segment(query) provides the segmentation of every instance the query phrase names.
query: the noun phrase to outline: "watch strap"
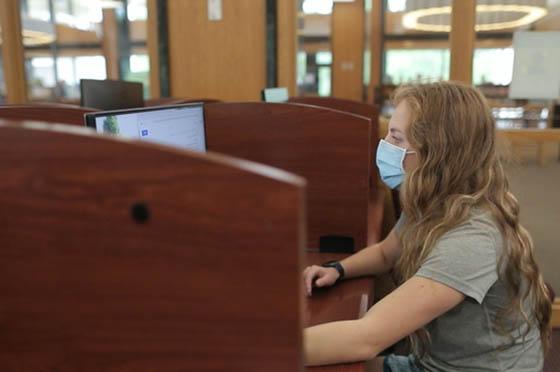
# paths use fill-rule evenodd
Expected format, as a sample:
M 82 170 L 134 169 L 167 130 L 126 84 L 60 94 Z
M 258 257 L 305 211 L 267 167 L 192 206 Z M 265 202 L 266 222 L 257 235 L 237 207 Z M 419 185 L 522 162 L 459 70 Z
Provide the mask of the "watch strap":
M 331 267 L 335 269 L 336 269 L 339 274 L 339 278 L 338 276 L 336 283 L 337 282 L 343 279 L 345 275 L 345 271 L 343 266 L 342 265 L 339 261 L 329 261 L 324 263 L 320 266 L 325 267 Z

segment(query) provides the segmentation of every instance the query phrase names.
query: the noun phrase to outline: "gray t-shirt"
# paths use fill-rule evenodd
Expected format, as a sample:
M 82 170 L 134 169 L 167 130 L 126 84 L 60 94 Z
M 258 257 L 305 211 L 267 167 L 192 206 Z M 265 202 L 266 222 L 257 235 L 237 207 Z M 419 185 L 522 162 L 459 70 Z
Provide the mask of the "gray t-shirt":
M 474 211 L 469 220 L 447 232 L 439 239 L 431 253 L 415 275 L 431 279 L 444 284 L 462 293 L 466 296 L 464 301 L 426 326 L 431 338 L 431 342 L 428 353 L 418 361 L 419 367 L 426 371 L 543 371 L 543 356 L 539 330 L 534 323 L 528 334 L 523 338 L 527 326 L 525 322 L 514 322 L 510 320 L 505 322 L 506 329 L 511 329 L 513 324 L 518 324 L 513 333 L 514 340 L 496 331 L 495 326 L 497 313 L 508 305 L 507 289 L 498 276 L 498 260 L 501 254 L 503 243 L 502 236 L 489 212 Z M 530 318 L 532 313 L 530 295 L 523 306 Z M 405 220 L 401 217 L 395 228 L 399 232 Z

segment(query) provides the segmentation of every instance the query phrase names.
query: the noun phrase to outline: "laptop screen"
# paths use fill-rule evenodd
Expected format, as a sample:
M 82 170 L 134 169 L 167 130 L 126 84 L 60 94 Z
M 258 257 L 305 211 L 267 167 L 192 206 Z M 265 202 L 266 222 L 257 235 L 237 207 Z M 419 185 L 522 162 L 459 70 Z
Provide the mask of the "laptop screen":
M 99 112 L 84 115 L 87 127 L 95 128 L 98 133 L 117 135 L 125 138 L 138 139 L 183 149 L 206 152 L 206 139 L 203 108 L 203 104 L 188 104 L 184 105 L 165 106 L 139 109 Z

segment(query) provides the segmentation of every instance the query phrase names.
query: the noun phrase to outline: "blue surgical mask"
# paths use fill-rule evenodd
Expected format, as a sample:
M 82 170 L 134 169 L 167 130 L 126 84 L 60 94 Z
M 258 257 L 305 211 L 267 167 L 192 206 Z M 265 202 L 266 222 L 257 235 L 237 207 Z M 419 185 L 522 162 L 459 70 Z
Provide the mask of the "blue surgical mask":
M 400 185 L 403 181 L 405 173 L 403 166 L 403 162 L 406 154 L 416 153 L 413 151 L 408 151 L 405 149 L 394 145 L 382 139 L 381 139 L 377 150 L 376 161 L 382 181 L 389 187 L 393 189 Z

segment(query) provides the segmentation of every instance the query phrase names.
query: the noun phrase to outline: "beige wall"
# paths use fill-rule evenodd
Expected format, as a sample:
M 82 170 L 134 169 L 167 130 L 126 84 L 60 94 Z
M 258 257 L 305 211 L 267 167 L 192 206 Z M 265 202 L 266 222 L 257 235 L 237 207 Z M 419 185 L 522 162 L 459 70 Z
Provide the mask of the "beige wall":
M 231 101 L 242 100 L 260 100 L 260 92 L 266 83 L 265 26 L 265 0 L 223 0 L 223 18 L 219 21 L 209 21 L 207 14 L 207 0 L 169 0 L 168 7 L 170 75 L 170 85 L 171 95 L 175 97 L 212 98 Z

